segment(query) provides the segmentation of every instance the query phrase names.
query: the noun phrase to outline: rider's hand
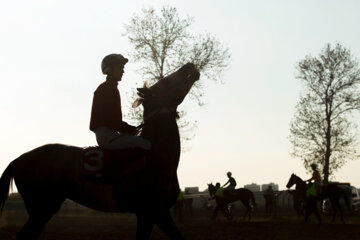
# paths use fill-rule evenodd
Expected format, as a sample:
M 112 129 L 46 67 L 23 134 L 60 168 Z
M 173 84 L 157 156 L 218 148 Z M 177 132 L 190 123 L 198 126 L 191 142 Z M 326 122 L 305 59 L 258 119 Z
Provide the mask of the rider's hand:
M 131 135 L 137 135 L 139 132 L 138 128 L 134 126 L 130 125 L 128 125 L 127 133 Z

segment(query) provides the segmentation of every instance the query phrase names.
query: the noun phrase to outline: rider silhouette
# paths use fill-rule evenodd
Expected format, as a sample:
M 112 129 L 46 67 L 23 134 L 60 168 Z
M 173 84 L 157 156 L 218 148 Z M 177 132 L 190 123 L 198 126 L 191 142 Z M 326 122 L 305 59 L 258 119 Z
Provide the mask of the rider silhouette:
M 312 175 L 313 176 L 309 179 L 305 181 L 308 182 L 314 181 L 316 191 L 319 193 L 320 193 L 320 188 L 321 180 L 322 182 L 321 176 L 318 170 L 317 171 L 317 167 L 318 165 L 314 163 L 313 163 L 310 165 L 313 171 Z
M 235 190 L 236 182 L 234 178 L 233 179 L 232 174 L 231 172 L 227 172 L 227 175 L 229 179 L 223 186 L 224 188 L 225 186 L 224 190 Z M 230 186 L 225 187 L 228 183 L 229 185 Z
M 109 54 L 102 61 L 101 67 L 103 74 L 107 75 L 106 77 L 106 81 L 100 84 L 94 93 L 91 115 L 90 126 L 90 130 L 95 133 L 97 142 L 99 146 L 108 149 L 121 149 L 138 147 L 142 149 L 149 150 L 151 149 L 151 144 L 149 141 L 137 136 L 138 132 L 137 127 L 132 126 L 123 121 L 122 117 L 120 93 L 117 87 L 120 80 L 121 82 L 124 71 L 124 66 L 129 61 L 120 54 Z
M 273 203 L 274 197 L 275 197 L 274 192 L 271 185 L 270 186 L 269 184 L 268 189 L 265 190 L 263 194 L 265 201 L 265 213 L 267 213 L 271 214 L 272 212 Z

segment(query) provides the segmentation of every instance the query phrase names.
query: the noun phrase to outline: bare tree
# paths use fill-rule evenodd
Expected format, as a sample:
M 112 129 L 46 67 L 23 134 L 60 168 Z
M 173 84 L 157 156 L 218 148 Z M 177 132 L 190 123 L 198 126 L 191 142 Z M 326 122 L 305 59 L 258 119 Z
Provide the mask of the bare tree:
M 193 62 L 202 75 L 201 79 L 195 83 L 190 93 L 190 97 L 195 100 L 200 106 L 203 105 L 202 100 L 204 84 L 204 78 L 213 80 L 216 82 L 221 82 L 221 75 L 228 66 L 231 56 L 228 48 L 221 44 L 216 37 L 208 33 L 196 35 L 189 33 L 188 29 L 193 22 L 193 18 L 189 17 L 184 18 L 180 18 L 176 8 L 167 6 L 162 8 L 159 14 L 152 8 L 143 8 L 140 15 L 135 14 L 125 26 L 125 33 L 132 47 L 130 55 L 134 61 L 141 64 L 140 72 L 147 81 L 149 87 L 168 74 L 176 70 L 184 64 L 188 62 Z M 179 127 L 182 132 L 188 132 L 188 136 L 192 133 L 192 130 L 196 124 L 191 124 L 182 118 L 179 122 Z M 141 119 L 140 110 L 136 110 L 130 114 L 133 119 Z M 183 139 L 189 139 L 190 137 L 183 137 Z M 180 115 L 185 115 L 184 111 Z
M 309 169 L 311 163 L 315 162 L 319 164 L 323 170 L 324 180 L 325 184 L 329 181 L 329 177 L 337 170 L 343 166 L 348 159 L 355 159 L 358 157 L 356 149 L 357 143 L 356 124 L 351 121 L 351 117 L 353 112 L 360 109 L 360 71 L 357 60 L 351 54 L 349 50 L 337 43 L 333 49 L 329 43 L 323 48 L 318 57 L 307 56 L 297 64 L 297 78 L 301 80 L 304 86 L 305 92 L 296 106 L 296 112 L 294 118 L 291 123 L 289 138 L 293 148 L 292 154 L 302 160 L 305 167 Z
M 134 61 L 142 63 L 141 72 L 144 77 L 149 80 L 150 85 L 154 83 L 165 76 L 169 73 L 174 71 L 187 62 L 193 62 L 201 73 L 209 79 L 216 81 L 220 80 L 221 75 L 228 66 L 230 58 L 229 49 L 221 44 L 215 37 L 208 33 L 200 35 L 189 34 L 188 30 L 194 19 L 189 17 L 182 19 L 179 16 L 176 8 L 167 6 L 162 8 L 160 15 L 157 15 L 154 8 L 143 9 L 141 15 L 134 15 L 128 24 L 125 24 L 125 31 L 124 35 L 127 36 L 133 48 L 130 53 Z M 202 86 L 201 82 L 193 87 L 199 92 Z M 197 98 L 199 101 L 199 94 Z

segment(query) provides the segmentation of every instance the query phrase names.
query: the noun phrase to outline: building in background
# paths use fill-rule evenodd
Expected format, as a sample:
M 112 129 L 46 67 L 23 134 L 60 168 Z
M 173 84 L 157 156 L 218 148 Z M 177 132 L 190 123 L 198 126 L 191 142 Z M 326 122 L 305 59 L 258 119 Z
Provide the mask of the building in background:
M 185 194 L 198 194 L 199 192 L 199 187 L 185 187 Z
M 279 191 L 279 187 L 278 184 L 272 183 L 273 182 L 266 184 L 262 184 L 261 187 L 261 191 L 263 191 L 267 190 L 269 186 L 272 186 L 272 190 L 275 191 Z
M 250 184 L 244 185 L 244 188 L 248 189 L 254 192 L 255 191 L 260 191 L 260 185 L 256 184 L 257 183 L 254 183 Z

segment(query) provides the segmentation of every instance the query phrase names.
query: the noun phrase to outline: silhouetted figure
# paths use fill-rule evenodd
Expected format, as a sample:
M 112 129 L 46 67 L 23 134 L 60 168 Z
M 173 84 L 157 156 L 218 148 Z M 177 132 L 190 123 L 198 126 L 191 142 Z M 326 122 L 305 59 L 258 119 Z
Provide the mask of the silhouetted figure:
M 252 210 L 256 207 L 256 204 L 254 194 L 250 190 L 245 188 L 241 188 L 235 189 L 234 194 L 229 191 L 223 191 L 225 190 L 219 191 L 218 189 L 222 190 L 221 189 L 223 188 L 218 188 L 212 184 L 208 184 L 209 195 L 213 198 L 218 199 L 219 199 L 219 195 L 221 197 L 221 201 L 220 202 L 216 201 L 217 205 L 219 203 L 224 204 L 227 211 L 228 213 L 228 209 L 227 207 L 229 203 L 232 203 L 236 201 L 240 201 L 246 209 L 246 210 L 243 216 L 244 220 L 245 219 L 247 215 L 250 222 L 251 218 L 251 214 Z M 217 209 L 221 209 L 220 207 Z M 217 185 L 220 186 L 220 184 Z
M 275 197 L 274 192 L 271 185 L 270 185 L 267 187 L 269 188 L 264 191 L 263 195 L 265 199 L 265 213 L 270 214 L 271 214 L 273 209 L 274 197 Z
M 230 179 L 221 187 L 225 187 L 225 188 L 223 189 L 226 190 L 231 190 L 229 191 L 235 190 L 235 188 L 237 184 L 235 180 L 232 176 L 232 173 L 231 172 L 227 172 L 227 177 Z M 225 186 L 229 184 L 229 186 L 227 186 L 226 188 Z
M 320 195 L 321 187 L 320 188 L 321 184 L 322 181 L 321 176 L 317 168 L 318 165 L 314 163 L 311 164 L 312 171 L 313 169 L 312 177 L 309 179 L 305 181 L 311 183 L 313 182 L 315 187 L 316 193 Z
M 122 120 L 122 115 L 120 94 L 117 87 L 120 80 L 121 82 L 124 71 L 124 66 L 129 61 L 120 54 L 109 54 L 102 60 L 101 67 L 103 74 L 107 75 L 106 81 L 100 84 L 94 93 L 92 107 L 90 125 L 90 130 L 95 133 L 97 142 L 99 146 L 108 149 L 121 149 L 138 147 L 147 150 L 151 150 L 151 145 L 149 141 L 137 136 L 138 132 L 137 127 L 132 126 Z
M 169 210 L 175 203 L 180 189 L 177 174 L 181 151 L 179 131 L 177 123 L 177 108 L 182 103 L 194 84 L 200 78 L 200 74 L 193 63 L 187 63 L 176 71 L 160 80 L 152 86 L 138 89 L 139 98 L 134 102 L 133 107 L 143 104 L 144 123 L 141 133 L 142 138 L 149 140 L 152 144 L 150 152 L 146 157 L 146 165 L 142 170 L 140 178 L 135 179 L 138 183 L 139 189 L 125 188 L 128 182 L 124 181 L 124 189 L 120 199 L 115 197 L 112 185 L 99 180 L 90 179 L 81 173 L 81 165 L 83 154 L 86 150 L 80 147 L 57 143 L 40 146 L 23 154 L 9 164 L 0 178 L 0 214 L 7 199 L 12 181 L 14 181 L 19 193 L 23 199 L 29 216 L 25 224 L 18 233 L 18 239 L 35 239 L 39 236 L 46 224 L 60 208 L 65 199 L 70 199 L 85 206 L 96 210 L 108 212 L 127 212 L 137 214 L 136 239 L 150 239 L 151 233 L 155 224 L 170 239 L 183 239 L 182 235 L 174 222 Z M 106 151 L 97 151 L 91 158 L 95 161 Z
M 295 190 L 297 194 L 293 196 L 299 197 L 303 204 L 306 214 L 304 222 L 305 222 L 312 211 L 316 214 L 314 208 L 317 208 L 317 202 L 322 202 L 325 198 L 329 198 L 333 211 L 332 223 L 335 220 L 338 209 L 340 212 L 341 222 L 345 223 L 343 216 L 343 211 L 339 201 L 341 197 L 344 198 L 347 208 L 351 207 L 350 206 L 350 201 L 345 191 L 335 184 L 322 185 L 321 195 L 317 194 L 316 193 L 314 184 L 308 184 L 299 177 L 294 174 L 292 174 L 286 186 L 288 189 L 294 185 L 296 186 Z
M 223 191 L 224 191 L 223 187 L 220 186 L 220 183 L 216 183 L 215 188 L 215 194 L 213 197 L 216 201 L 216 205 L 214 209 L 213 213 L 211 217 L 212 220 L 215 220 L 217 216 L 217 212 L 220 210 L 222 211 L 225 217 L 229 220 L 231 219 L 231 216 L 229 211 L 228 210 L 226 201 L 224 199 L 224 195 Z
M 190 197 L 189 198 L 190 193 L 187 188 L 185 191 L 185 195 L 187 195 L 188 197 L 184 198 L 184 211 L 188 217 L 189 216 L 192 217 L 193 215 L 193 208 L 192 210 L 193 199 L 194 198 Z
M 320 224 L 322 223 L 319 212 L 318 211 L 318 207 L 317 203 L 318 201 L 317 197 L 316 192 L 311 192 L 311 189 L 309 192 L 309 189 L 314 188 L 316 187 L 311 183 L 308 184 L 308 190 L 306 193 L 306 198 L 304 204 L 305 213 L 305 217 L 303 222 L 306 223 L 311 213 L 314 213 L 318 220 L 319 225 Z

